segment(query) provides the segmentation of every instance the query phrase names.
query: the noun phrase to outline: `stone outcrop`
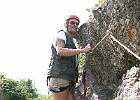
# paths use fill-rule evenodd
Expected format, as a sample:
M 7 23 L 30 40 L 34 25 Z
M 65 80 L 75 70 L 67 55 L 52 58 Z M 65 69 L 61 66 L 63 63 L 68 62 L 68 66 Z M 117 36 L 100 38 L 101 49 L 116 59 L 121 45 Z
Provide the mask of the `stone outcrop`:
M 0 100 L 4 100 L 3 93 L 1 87 L 0 88 Z
M 87 54 L 86 55 L 86 59 L 85 63 L 87 75 L 86 74 L 87 82 L 88 92 L 87 96 L 89 100 L 113 100 L 113 98 L 116 98 L 116 100 L 140 100 L 140 94 L 136 93 L 137 97 L 136 99 L 127 99 L 131 96 L 136 94 L 132 94 L 134 92 L 140 91 L 140 87 L 139 83 L 140 83 L 139 77 L 140 71 L 139 69 L 140 65 L 140 60 L 134 56 L 134 55 L 124 48 L 122 46 L 112 39 L 110 35 L 108 35 L 93 51 Z M 87 44 L 90 43 L 92 47 L 96 47 L 95 46 L 107 33 L 107 29 L 112 36 L 125 46 L 131 51 L 139 57 L 140 55 L 140 0 L 107 0 L 102 6 L 96 9 L 97 8 L 91 8 L 87 10 L 92 13 L 91 14 L 88 21 L 82 25 L 80 26 L 78 34 L 78 39 L 80 43 L 83 47 Z M 129 78 L 127 74 L 126 73 L 132 68 L 132 70 L 135 66 L 137 70 L 137 75 Z M 126 83 L 131 83 L 131 82 L 135 84 L 132 85 L 137 87 L 136 88 L 132 88 L 132 87 Z M 125 78 L 121 78 L 126 74 Z M 122 86 L 123 86 L 124 89 L 122 91 Z M 137 91 L 133 90 L 132 89 L 137 89 L 135 90 Z M 125 83 L 125 85 L 123 85 L 121 85 Z M 127 73 L 130 74 L 132 73 Z M 127 90 L 129 89 L 130 91 Z M 122 98 L 120 99 L 117 98 Z
M 128 70 L 126 74 L 124 74 L 124 76 L 122 78 L 122 82 L 121 87 L 120 85 L 117 95 L 118 96 L 114 99 L 117 100 L 140 100 L 140 68 L 133 67 L 129 70 Z

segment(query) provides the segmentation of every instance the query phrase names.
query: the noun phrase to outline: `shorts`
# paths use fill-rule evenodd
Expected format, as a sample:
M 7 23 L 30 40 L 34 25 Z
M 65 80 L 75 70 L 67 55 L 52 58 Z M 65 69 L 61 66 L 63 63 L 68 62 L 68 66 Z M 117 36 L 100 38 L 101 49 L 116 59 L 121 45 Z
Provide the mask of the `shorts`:
M 70 81 L 69 81 L 65 79 L 53 77 L 50 77 L 48 80 L 48 87 L 51 92 L 61 92 L 69 88 L 70 88 Z

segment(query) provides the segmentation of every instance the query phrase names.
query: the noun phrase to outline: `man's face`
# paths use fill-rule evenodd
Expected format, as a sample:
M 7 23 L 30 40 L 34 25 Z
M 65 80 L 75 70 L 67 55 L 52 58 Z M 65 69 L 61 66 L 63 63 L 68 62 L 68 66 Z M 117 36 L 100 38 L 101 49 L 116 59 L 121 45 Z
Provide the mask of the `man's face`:
M 76 33 L 78 28 L 79 23 L 78 20 L 74 19 L 70 19 L 68 23 L 68 31 L 71 33 Z

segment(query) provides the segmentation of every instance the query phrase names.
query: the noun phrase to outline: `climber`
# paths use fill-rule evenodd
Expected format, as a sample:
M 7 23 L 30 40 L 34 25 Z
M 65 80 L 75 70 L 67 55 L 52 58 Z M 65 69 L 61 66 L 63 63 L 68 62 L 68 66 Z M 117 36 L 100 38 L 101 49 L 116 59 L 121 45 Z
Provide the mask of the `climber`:
M 52 56 L 50 61 L 50 65 L 48 71 L 47 77 L 48 87 L 50 91 L 51 91 L 53 96 L 53 100 L 76 100 L 74 89 L 75 89 L 75 85 L 78 81 L 78 67 L 77 69 L 78 63 L 78 54 L 82 53 L 86 53 L 90 52 L 91 48 L 90 44 L 87 44 L 84 48 L 80 49 L 79 46 L 75 40 L 74 37 L 78 29 L 78 26 L 80 22 L 80 18 L 75 15 L 70 15 L 65 21 L 65 25 L 66 31 L 62 30 L 58 32 L 54 38 L 54 42 L 53 42 L 51 47 L 52 51 Z

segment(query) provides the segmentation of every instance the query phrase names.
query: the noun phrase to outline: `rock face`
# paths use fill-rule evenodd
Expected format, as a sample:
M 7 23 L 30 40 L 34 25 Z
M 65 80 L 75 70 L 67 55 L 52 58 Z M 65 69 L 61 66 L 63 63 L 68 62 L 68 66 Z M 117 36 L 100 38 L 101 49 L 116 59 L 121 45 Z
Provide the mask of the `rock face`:
M 140 58 L 139 60 L 140 52 L 140 0 L 107 0 L 102 6 L 97 9 L 87 9 L 92 13 L 89 17 L 89 21 L 80 26 L 79 32 L 78 33 L 78 37 L 77 37 L 80 42 L 82 46 L 84 46 L 88 43 L 90 43 L 93 47 L 107 34 L 107 30 L 111 33 L 114 38 L 116 39 L 131 51 L 135 54 L 136 55 L 134 55 L 115 41 L 111 37 L 109 34 L 105 39 L 103 39 L 97 47 L 93 49 L 93 51 L 87 54 L 86 55 L 86 59 L 85 63 L 86 69 L 87 75 L 86 73 L 88 92 L 87 96 L 89 100 L 113 100 L 113 98 L 116 98 L 116 100 L 140 100 L 140 77 L 139 79 L 140 73 L 140 69 L 139 71 L 140 63 Z M 134 76 L 129 78 L 128 76 L 133 73 L 129 72 L 129 71 L 132 67 L 132 71 L 134 66 L 135 66 L 137 71 L 135 75 Z M 133 96 L 133 97 L 137 94 L 136 99 L 128 99 Z M 134 83 L 131 86 L 130 83 Z M 127 71 L 129 75 L 126 74 Z
M 140 68 L 132 67 L 131 69 L 127 71 L 126 75 L 124 75 L 122 79 L 123 79 L 122 85 L 120 87 L 116 98 L 114 99 L 117 100 L 140 100 Z
M 3 93 L 1 87 L 0 88 L 0 100 L 4 100 Z

